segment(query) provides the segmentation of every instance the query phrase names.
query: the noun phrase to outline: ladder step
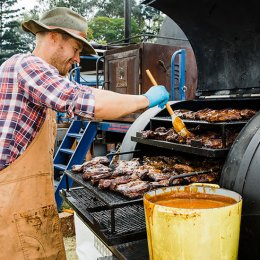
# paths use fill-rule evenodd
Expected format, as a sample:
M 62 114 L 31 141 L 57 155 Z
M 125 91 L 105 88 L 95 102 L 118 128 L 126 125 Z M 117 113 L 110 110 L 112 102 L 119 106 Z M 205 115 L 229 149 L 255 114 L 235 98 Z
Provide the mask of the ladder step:
M 82 136 L 82 134 L 72 133 L 68 133 L 67 136 L 75 138 L 81 138 Z
M 66 170 L 67 166 L 62 164 L 54 164 L 54 168 L 60 170 Z
M 70 149 L 61 148 L 60 151 L 61 152 L 68 154 L 73 154 L 75 151 L 76 150 Z

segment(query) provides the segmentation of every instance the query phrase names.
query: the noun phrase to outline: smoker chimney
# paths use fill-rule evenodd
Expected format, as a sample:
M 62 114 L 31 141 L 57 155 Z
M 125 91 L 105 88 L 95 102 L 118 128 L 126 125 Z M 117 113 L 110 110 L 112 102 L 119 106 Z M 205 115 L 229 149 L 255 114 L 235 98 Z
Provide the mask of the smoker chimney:
M 130 42 L 130 38 L 129 40 L 131 33 L 131 0 L 124 0 L 124 9 L 125 25 L 125 43 L 129 43 Z

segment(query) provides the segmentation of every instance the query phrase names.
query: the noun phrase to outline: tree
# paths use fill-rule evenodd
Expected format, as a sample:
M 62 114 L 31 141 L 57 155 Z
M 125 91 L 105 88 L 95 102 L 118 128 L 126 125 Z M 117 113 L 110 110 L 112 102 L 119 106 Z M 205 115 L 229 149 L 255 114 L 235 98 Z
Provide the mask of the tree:
M 34 37 L 32 34 L 23 32 L 20 28 L 20 23 L 22 20 L 37 19 L 46 11 L 54 7 L 67 7 L 79 13 L 87 19 L 89 20 L 88 39 L 102 43 L 108 43 L 123 40 L 124 38 L 124 0 L 87 0 L 83 1 L 73 0 L 38 0 L 39 4 L 36 6 L 29 12 L 23 14 L 23 18 L 19 19 L 22 10 L 18 10 L 14 8 L 14 6 L 18 0 L 0 0 L 0 64 L 6 59 L 15 53 L 20 52 L 32 51 L 34 42 Z M 161 13 L 153 8 L 140 4 L 141 0 L 129 0 L 131 5 L 131 11 L 132 15 L 131 22 L 131 37 L 142 34 L 156 34 L 159 30 L 162 19 Z M 141 37 L 131 41 L 132 42 L 139 42 L 143 39 Z
M 89 26 L 89 30 L 91 30 L 92 34 L 92 40 L 94 40 L 98 42 L 98 43 L 105 44 L 116 41 L 120 41 L 120 40 L 124 39 L 124 19 L 122 18 L 117 18 L 99 17 L 95 17 L 90 21 Z M 140 34 L 140 29 L 138 25 L 134 19 L 132 19 L 131 22 L 132 32 L 135 34 Z
M 44 6 L 45 11 L 56 6 L 61 6 L 68 7 L 79 13 L 85 17 L 90 21 L 89 40 L 91 39 L 98 42 L 107 42 L 116 41 L 124 38 L 124 34 L 122 34 L 122 30 L 123 30 L 121 22 L 117 21 L 113 23 L 111 20 L 107 20 L 112 27 L 116 29 L 114 33 L 108 28 L 109 32 L 106 32 L 108 26 L 103 22 L 105 17 L 109 18 L 114 19 L 124 18 L 124 0 L 87 0 L 83 1 L 71 0 L 39 0 L 40 6 Z M 135 36 L 137 34 L 158 34 L 163 17 L 159 11 L 150 7 L 140 4 L 141 0 L 129 0 L 131 5 L 132 20 L 131 25 L 132 26 L 131 31 L 132 36 Z M 101 33 L 97 32 L 97 27 L 100 32 L 106 33 L 104 37 L 101 36 Z M 115 28 L 114 24 L 118 23 L 119 28 Z M 138 30 L 134 27 L 138 24 Z M 101 19 L 97 19 L 97 17 L 104 17 Z M 94 38 L 90 37 L 93 36 Z
M 16 0 L 0 0 L 0 64 L 9 57 L 18 52 L 24 52 L 29 49 L 24 45 L 24 41 L 21 35 L 20 25 L 19 18 L 21 9 L 15 9 L 14 6 L 17 2 Z
M 41 5 L 41 8 L 40 12 L 42 13 L 46 11 L 55 7 L 67 7 L 77 12 L 83 16 L 87 19 L 91 19 L 93 16 L 94 12 L 96 8 L 96 0 L 87 0 L 83 1 L 73 0 L 38 0 L 39 4 L 40 7 Z

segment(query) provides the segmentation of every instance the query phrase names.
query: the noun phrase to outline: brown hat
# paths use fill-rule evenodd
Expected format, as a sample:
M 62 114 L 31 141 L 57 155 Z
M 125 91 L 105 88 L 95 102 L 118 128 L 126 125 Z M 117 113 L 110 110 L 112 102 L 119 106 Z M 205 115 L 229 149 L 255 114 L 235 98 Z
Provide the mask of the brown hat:
M 22 23 L 22 27 L 24 31 L 30 32 L 34 34 L 34 35 L 39 32 L 46 31 L 54 31 L 62 33 L 66 33 L 74 38 L 83 42 L 83 54 L 96 54 L 94 49 L 86 39 L 87 35 L 87 28 L 88 28 L 86 19 L 75 12 L 68 8 L 62 7 L 57 7 L 43 14 L 39 21 L 33 20 L 26 21 Z

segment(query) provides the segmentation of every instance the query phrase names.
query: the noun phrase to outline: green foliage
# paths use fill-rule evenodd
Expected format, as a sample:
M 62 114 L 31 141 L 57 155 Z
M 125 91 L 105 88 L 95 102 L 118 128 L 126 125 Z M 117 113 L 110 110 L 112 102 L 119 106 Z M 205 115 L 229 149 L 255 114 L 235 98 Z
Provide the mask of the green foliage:
M 83 1 L 73 0 L 39 0 L 40 6 L 45 7 L 39 12 L 42 12 L 54 7 L 59 6 L 68 7 L 79 13 L 88 19 L 90 22 L 88 34 L 88 39 L 101 43 L 107 43 L 116 41 L 124 38 L 124 23 L 117 20 L 113 22 L 110 19 L 117 19 L 124 18 L 124 0 L 87 0 Z M 163 17 L 159 11 L 150 7 L 140 4 L 141 0 L 128 0 L 131 7 L 131 36 L 135 36 L 137 34 L 157 34 L 159 30 Z M 110 18 L 107 20 L 107 24 L 104 22 L 104 17 Z M 107 25 L 112 26 L 109 29 Z M 100 16 L 102 18 L 97 20 Z M 118 28 L 114 25 L 120 26 Z
M 93 17 L 93 13 L 96 7 L 96 0 L 87 0 L 83 1 L 73 0 L 38 0 L 39 4 L 40 7 L 41 5 L 41 9 L 40 12 L 42 13 L 46 11 L 55 7 L 66 7 L 71 9 L 79 13 L 86 18 L 89 19 L 92 17 Z
M 15 9 L 14 6 L 17 2 L 16 0 L 0 0 L 0 64 L 8 58 L 18 52 L 25 52 L 29 50 L 26 40 L 23 36 L 20 27 L 20 23 L 19 19 L 21 10 L 19 9 Z
M 38 0 L 38 4 L 29 12 L 25 13 L 24 10 L 15 9 L 14 6 L 17 2 L 17 0 L 0 0 L 0 64 L 6 59 L 16 53 L 23 52 L 32 51 L 34 42 L 34 37 L 32 34 L 23 32 L 20 27 L 20 23 L 25 20 L 34 19 L 38 19 L 43 12 L 55 7 L 67 7 L 79 13 L 89 20 L 88 39 L 96 42 L 105 44 L 122 40 L 124 39 L 124 0 L 87 0 L 83 1 L 73 0 Z M 150 7 L 140 4 L 141 0 L 128 0 L 131 7 L 131 37 L 142 34 L 157 34 L 159 30 L 163 17 L 159 11 Z M 141 41 L 141 38 L 135 38 L 137 40 Z
M 98 42 L 99 43 L 109 43 L 115 41 L 119 41 L 123 39 L 124 37 L 124 18 L 116 18 L 100 17 L 96 17 L 91 20 L 89 24 L 89 29 L 94 32 L 93 33 L 92 39 Z M 131 24 L 132 32 L 135 34 L 140 34 L 140 29 L 137 24 L 135 20 L 131 19 Z

